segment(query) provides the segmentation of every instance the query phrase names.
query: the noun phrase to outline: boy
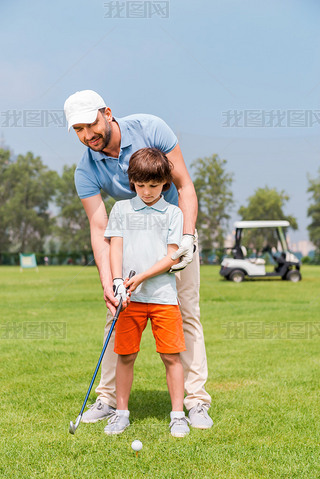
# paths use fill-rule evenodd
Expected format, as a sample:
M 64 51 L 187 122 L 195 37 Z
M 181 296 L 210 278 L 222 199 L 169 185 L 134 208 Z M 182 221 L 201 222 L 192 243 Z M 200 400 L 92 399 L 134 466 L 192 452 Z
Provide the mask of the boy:
M 177 207 L 166 202 L 160 194 L 171 186 L 171 166 L 165 154 L 154 148 L 143 148 L 134 153 L 130 160 L 128 174 L 131 189 L 138 194 L 133 199 L 120 201 L 115 204 L 111 212 L 105 236 L 110 239 L 110 260 L 116 298 L 122 297 L 125 307 L 127 303 L 127 288 L 129 288 L 130 304 L 121 314 L 116 325 L 115 351 L 118 355 L 116 374 L 116 385 L 117 407 L 116 413 L 110 420 L 104 431 L 108 434 L 120 434 L 130 425 L 129 418 L 128 402 L 133 379 L 133 366 L 139 350 L 142 333 L 150 317 L 158 351 L 166 368 L 167 383 L 172 405 L 170 428 L 173 437 L 182 437 L 189 433 L 188 421 L 183 410 L 184 388 L 184 375 L 179 353 L 185 350 L 182 320 L 178 304 L 175 277 L 168 272 L 177 261 L 171 259 L 172 254 L 177 250 L 182 236 L 183 218 L 181 210 Z M 123 281 L 132 268 L 137 274 L 129 280 Z

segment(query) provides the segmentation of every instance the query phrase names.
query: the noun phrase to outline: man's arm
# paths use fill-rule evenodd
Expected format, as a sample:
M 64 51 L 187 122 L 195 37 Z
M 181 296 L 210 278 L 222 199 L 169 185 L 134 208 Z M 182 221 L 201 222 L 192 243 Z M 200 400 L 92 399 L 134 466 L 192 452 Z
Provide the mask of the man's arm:
M 179 145 L 177 145 L 172 151 L 167 154 L 168 159 L 171 161 L 174 167 L 172 172 L 173 180 L 178 192 L 179 198 L 179 206 L 183 213 L 184 219 L 183 236 L 177 252 L 173 254 L 172 258 L 175 259 L 180 257 L 180 263 L 174 266 L 170 270 L 170 272 L 175 272 L 183 269 L 193 260 L 194 246 L 194 240 L 195 228 L 198 210 L 198 203 L 196 194 L 193 183 L 187 170 Z
M 87 198 L 81 200 L 87 215 L 90 224 L 91 242 L 95 260 L 99 273 L 102 286 L 104 293 L 104 297 L 106 305 L 113 315 L 119 302 L 114 296 L 112 286 L 112 277 L 110 268 L 109 251 L 110 246 L 108 241 L 105 241 L 104 237 L 104 233 L 108 222 L 108 218 L 104 203 L 100 194 Z
M 171 161 L 174 167 L 172 172 L 173 180 L 178 192 L 179 198 L 179 206 L 183 213 L 184 223 L 183 233 L 194 235 L 198 209 L 198 203 L 196 194 L 193 183 L 186 167 L 181 150 L 179 145 L 176 145 L 174 149 L 167 154 L 167 158 Z
M 124 284 L 126 287 L 130 287 L 129 291 L 132 292 L 145 280 L 161 274 L 170 270 L 171 267 L 179 262 L 179 260 L 172 260 L 171 257 L 174 252 L 178 250 L 178 246 L 174 244 L 170 244 L 167 248 L 167 255 L 156 263 L 146 271 L 139 274 L 137 274 L 130 279 L 125 281 Z

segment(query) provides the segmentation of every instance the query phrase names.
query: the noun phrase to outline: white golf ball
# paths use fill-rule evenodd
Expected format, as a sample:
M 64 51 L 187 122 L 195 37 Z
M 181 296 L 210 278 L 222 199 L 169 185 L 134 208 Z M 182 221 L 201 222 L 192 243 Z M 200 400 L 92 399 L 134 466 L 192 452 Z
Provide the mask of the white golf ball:
M 139 440 L 134 440 L 131 445 L 132 449 L 135 451 L 140 451 L 142 449 L 143 445 L 141 441 Z

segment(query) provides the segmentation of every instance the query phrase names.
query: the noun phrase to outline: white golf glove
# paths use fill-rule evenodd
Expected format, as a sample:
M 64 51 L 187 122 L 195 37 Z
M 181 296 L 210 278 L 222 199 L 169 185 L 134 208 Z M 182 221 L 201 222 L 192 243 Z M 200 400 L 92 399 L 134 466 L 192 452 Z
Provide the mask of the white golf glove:
M 188 264 L 192 262 L 193 256 L 195 249 L 194 240 L 195 242 L 195 236 L 190 234 L 184 234 L 180 243 L 179 248 L 171 257 L 172 260 L 175 260 L 181 257 L 181 261 L 177 264 L 172 266 L 169 272 L 175 272 L 183 270 Z
M 124 280 L 121 278 L 115 278 L 113 281 L 113 289 L 114 295 L 120 302 L 120 298 L 122 298 L 122 301 L 127 301 L 128 296 L 127 293 L 126 289 L 123 283 L 124 283 Z

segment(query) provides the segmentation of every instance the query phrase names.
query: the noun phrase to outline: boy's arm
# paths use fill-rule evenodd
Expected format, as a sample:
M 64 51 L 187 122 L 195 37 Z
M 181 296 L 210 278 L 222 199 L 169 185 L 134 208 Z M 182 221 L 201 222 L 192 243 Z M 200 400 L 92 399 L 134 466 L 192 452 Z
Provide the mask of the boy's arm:
M 145 280 L 163 273 L 169 271 L 172 265 L 179 263 L 180 259 L 172 260 L 171 257 L 174 252 L 178 250 L 178 245 L 174 244 L 167 245 L 167 254 L 164 258 L 160 260 L 147 270 L 139 274 L 137 274 L 130 279 L 124 282 L 125 287 L 130 287 L 129 291 L 132 292 Z
M 116 278 L 122 278 L 122 272 L 123 250 L 123 237 L 110 237 L 110 260 L 111 272 L 113 280 Z M 128 304 L 127 300 L 123 299 L 122 308 L 125 309 Z
M 112 279 L 117 278 L 122 278 L 122 267 L 123 245 L 123 238 L 121 237 L 111 237 L 110 240 L 110 260 Z

